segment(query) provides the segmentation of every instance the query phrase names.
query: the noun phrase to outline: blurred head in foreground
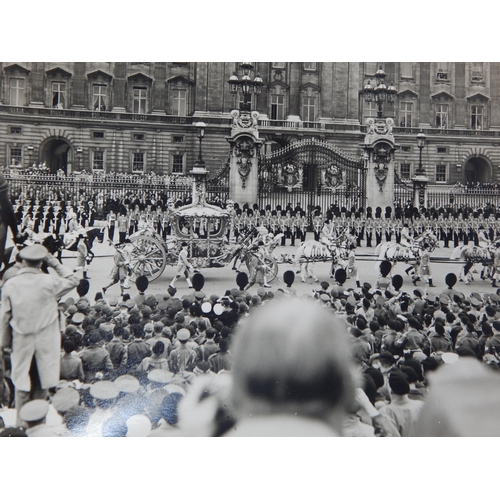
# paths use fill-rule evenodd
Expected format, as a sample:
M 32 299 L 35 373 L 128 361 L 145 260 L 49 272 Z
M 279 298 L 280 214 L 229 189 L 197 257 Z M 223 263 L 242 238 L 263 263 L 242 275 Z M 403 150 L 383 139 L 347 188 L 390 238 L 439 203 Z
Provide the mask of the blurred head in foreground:
M 468 357 L 464 357 L 451 364 L 446 364 L 430 375 L 429 380 L 430 389 L 418 421 L 415 436 L 420 437 L 496 437 L 500 436 L 500 421 L 498 417 L 500 413 L 500 374 L 487 367 L 476 359 Z
M 233 376 L 232 401 L 237 419 L 237 435 L 265 436 L 332 435 L 339 434 L 346 408 L 352 400 L 354 387 L 351 372 L 351 356 L 347 339 L 348 335 L 345 326 L 327 310 L 310 301 L 295 299 L 254 311 L 241 326 L 237 332 L 231 350 L 233 357 Z

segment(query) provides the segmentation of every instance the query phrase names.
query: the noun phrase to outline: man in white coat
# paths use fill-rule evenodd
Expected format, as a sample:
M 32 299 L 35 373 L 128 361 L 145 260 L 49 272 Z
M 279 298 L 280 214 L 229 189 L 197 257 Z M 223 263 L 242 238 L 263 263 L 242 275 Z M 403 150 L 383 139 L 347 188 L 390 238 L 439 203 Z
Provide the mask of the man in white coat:
M 7 281 L 2 288 L 2 301 L 0 315 L 0 347 L 11 350 L 11 378 L 15 388 L 15 404 L 18 415 L 22 406 L 32 399 L 46 399 L 48 389 L 57 385 L 59 378 L 59 368 L 61 339 L 58 306 L 58 299 L 77 286 L 79 282 L 79 277 L 62 265 L 41 245 L 36 244 L 22 249 L 19 255 L 22 260 L 22 267 L 17 274 Z M 45 274 L 39 269 L 44 261 L 58 273 Z

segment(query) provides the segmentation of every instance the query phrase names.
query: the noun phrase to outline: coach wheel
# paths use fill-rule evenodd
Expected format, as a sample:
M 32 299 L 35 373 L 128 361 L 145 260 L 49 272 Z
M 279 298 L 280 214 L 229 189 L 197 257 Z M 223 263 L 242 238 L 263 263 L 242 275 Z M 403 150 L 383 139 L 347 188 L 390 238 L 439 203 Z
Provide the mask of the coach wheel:
M 161 243 L 154 238 L 147 236 L 131 237 L 133 248 L 131 253 L 130 264 L 132 270 L 131 281 L 135 282 L 138 277 L 143 275 L 147 277 L 150 283 L 161 276 L 165 269 L 167 260 L 165 248 Z
M 271 283 L 276 277 L 278 273 L 278 265 L 274 257 L 267 255 L 266 255 L 263 260 L 264 260 L 267 283 Z

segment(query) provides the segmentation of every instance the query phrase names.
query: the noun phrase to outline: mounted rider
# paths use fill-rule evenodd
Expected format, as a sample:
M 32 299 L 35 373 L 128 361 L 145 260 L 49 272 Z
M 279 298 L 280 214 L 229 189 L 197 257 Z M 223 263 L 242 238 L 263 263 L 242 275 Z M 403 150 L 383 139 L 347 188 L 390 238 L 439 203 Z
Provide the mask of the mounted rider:
M 64 248 L 68 249 L 76 245 L 77 255 L 77 265 L 75 269 L 83 269 L 83 278 L 88 280 L 87 272 L 88 254 L 88 250 L 86 242 L 87 238 L 86 230 L 83 227 L 78 221 L 76 212 L 72 212 L 69 220 L 67 233 L 64 236 Z

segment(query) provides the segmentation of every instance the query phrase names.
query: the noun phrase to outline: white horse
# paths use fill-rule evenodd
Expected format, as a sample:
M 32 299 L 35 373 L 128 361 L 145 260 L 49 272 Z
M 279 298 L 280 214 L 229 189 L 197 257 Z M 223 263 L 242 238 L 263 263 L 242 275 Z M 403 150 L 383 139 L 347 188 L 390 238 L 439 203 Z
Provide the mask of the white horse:
M 403 262 L 408 264 L 411 266 L 406 271 L 417 265 L 420 259 L 423 250 L 425 246 L 430 253 L 437 248 L 439 243 L 436 236 L 431 231 L 426 231 L 417 238 L 408 246 L 393 242 L 387 242 L 381 243 L 376 247 L 375 251 L 378 255 L 379 260 L 387 260 L 394 264 L 398 262 Z
M 320 281 L 314 273 L 314 266 L 315 262 L 320 262 L 331 261 L 332 265 L 330 271 L 330 276 L 333 277 L 335 265 L 339 265 L 345 269 L 347 268 L 349 253 L 351 246 L 356 244 L 356 238 L 351 235 L 342 235 L 337 239 L 333 239 L 327 244 L 320 241 L 310 240 L 304 242 L 299 246 L 295 255 L 295 263 L 300 266 L 301 281 L 305 282 L 307 278 L 313 278 L 316 282 Z

